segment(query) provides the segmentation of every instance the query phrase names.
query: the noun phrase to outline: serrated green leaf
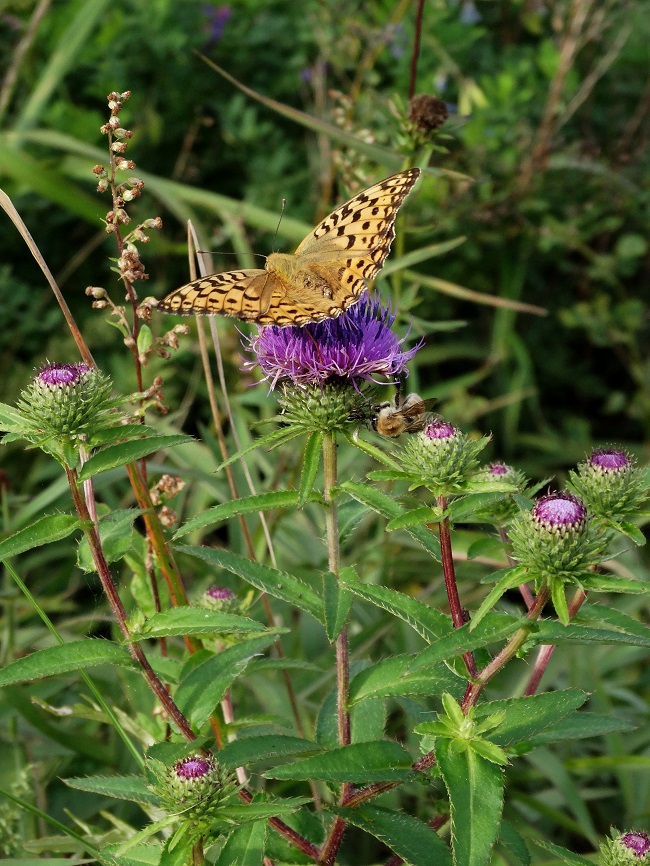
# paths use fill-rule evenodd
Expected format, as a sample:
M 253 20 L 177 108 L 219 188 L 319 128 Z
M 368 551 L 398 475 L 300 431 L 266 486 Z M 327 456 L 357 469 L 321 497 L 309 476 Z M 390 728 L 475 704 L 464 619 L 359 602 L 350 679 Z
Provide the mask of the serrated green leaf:
M 313 802 L 311 798 L 287 797 L 282 799 L 274 800 L 255 801 L 246 805 L 221 807 L 218 814 L 218 820 L 240 825 L 254 821 L 265 820 L 271 817 L 286 817 L 291 815 L 303 806 Z
M 452 839 L 454 861 L 457 866 L 487 866 L 500 826 L 503 807 L 503 773 L 501 767 L 479 756 L 471 748 L 454 754 L 449 740 L 439 739 L 436 743 L 435 752 L 436 760 L 449 795 L 451 811 Z
M 184 606 L 164 610 L 148 619 L 139 629 L 132 634 L 132 640 L 137 641 L 152 638 L 192 635 L 261 633 L 269 631 L 264 625 L 249 618 L 193 606 Z
M 127 552 L 133 548 L 133 524 L 136 518 L 143 513 L 140 509 L 123 509 L 109 512 L 99 518 L 99 529 L 103 552 L 106 560 L 109 564 L 122 558 Z M 90 549 L 87 538 L 83 537 L 80 542 L 77 551 L 77 564 L 79 568 L 87 573 L 95 571 L 95 564 Z
M 345 624 L 354 596 L 341 586 L 340 579 L 344 580 L 346 576 L 351 579 L 357 579 L 354 567 L 345 567 L 339 577 L 329 572 L 323 573 L 323 600 L 326 632 L 329 641 L 333 643 L 339 635 Z
M 557 857 L 559 861 L 567 866 L 593 866 L 593 860 L 581 856 L 569 850 L 556 845 L 536 838 L 531 838 L 533 843 L 544 850 L 549 852 Z
M 287 508 L 298 504 L 300 494 L 296 491 L 277 491 L 269 493 L 259 494 L 229 501 L 210 508 L 185 523 L 175 534 L 174 538 L 180 538 L 200 529 L 213 526 L 228 519 L 250 513 L 262 512 L 273 509 Z
M 489 593 L 474 614 L 470 626 L 470 630 L 474 630 L 505 592 L 525 582 L 527 577 L 526 570 L 522 567 L 516 566 L 512 568 L 505 569 L 503 575 Z
M 471 623 L 454 630 L 446 636 L 441 638 L 421 652 L 411 667 L 410 672 L 414 672 L 422 668 L 493 643 L 508 639 L 519 628 L 529 626 L 534 629 L 534 624 L 524 618 L 517 618 L 502 614 L 492 614 L 487 615 L 484 619 L 474 630 L 470 630 Z
M 650 631 L 645 634 L 631 633 L 620 630 L 602 629 L 571 623 L 566 626 L 550 620 L 538 621 L 534 633 L 528 638 L 538 644 L 551 644 L 555 645 L 565 643 L 588 644 L 592 643 L 633 645 L 646 647 L 650 646 Z
M 338 782 L 368 783 L 378 781 L 405 781 L 413 776 L 411 768 L 412 761 L 409 753 L 397 743 L 386 741 L 377 741 L 354 744 L 330 750 L 321 754 L 275 768 L 263 774 L 266 778 L 293 780 L 316 780 Z
M 265 820 L 244 825 L 234 830 L 229 836 L 216 861 L 215 866 L 258 866 L 262 863 L 264 856 L 267 827 Z
M 108 446 L 91 456 L 79 473 L 79 480 L 83 481 L 103 472 L 128 464 L 163 449 L 193 441 L 192 437 L 180 434 L 164 435 L 160 434 L 144 438 L 120 443 Z
M 637 546 L 644 546 L 646 543 L 646 537 L 640 528 L 628 521 L 621 521 L 617 523 L 617 529 L 632 540 Z
M 32 549 L 66 538 L 82 525 L 81 521 L 74 515 L 56 514 L 43 517 L 32 524 L 17 532 L 0 542 L 0 561 L 13 557 Z
M 258 449 L 271 449 L 292 440 L 303 434 L 302 431 L 298 430 L 293 427 L 283 427 L 255 440 L 251 443 L 240 450 L 218 465 L 215 470 L 215 474 L 234 463 L 253 451 Z
M 194 728 L 198 730 L 207 721 L 226 691 L 232 683 L 245 669 L 251 659 L 257 654 L 262 652 L 277 639 L 271 634 L 263 637 L 245 641 L 221 651 L 190 671 L 187 675 L 182 677 L 174 696 L 175 702 Z
M 256 763 L 273 761 L 277 758 L 290 757 L 315 751 L 319 751 L 321 747 L 317 744 L 311 741 L 296 737 L 279 735 L 260 735 L 249 737 L 243 737 L 227 744 L 219 753 L 219 761 L 225 766 L 233 769 L 240 766 L 248 766 Z
M 502 746 L 509 746 L 536 735 L 550 725 L 564 718 L 584 704 L 588 697 L 587 693 L 577 689 L 569 689 L 536 695 L 486 702 L 476 707 L 474 719 L 478 722 L 496 713 L 505 713 L 498 727 L 490 732 L 489 739 Z
M 384 659 L 361 671 L 353 677 L 350 686 L 349 702 L 351 706 L 368 698 L 415 695 L 434 695 L 450 690 L 462 693 L 467 681 L 454 676 L 447 666 L 441 664 L 421 669 L 413 673 L 408 672 L 410 667 L 417 656 L 405 655 Z
M 306 584 L 289 574 L 223 549 L 181 545 L 177 549 L 190 555 L 198 557 L 214 565 L 225 568 L 259 589 L 305 611 L 322 623 L 324 617 L 322 603 L 317 594 Z
M 300 480 L 300 506 L 304 505 L 312 491 L 320 463 L 323 442 L 325 435 L 322 431 L 315 431 L 309 437 L 305 449 Z
M 584 582 L 585 587 L 590 590 L 597 592 L 606 592 L 625 593 L 641 595 L 650 593 L 650 586 L 647 582 L 615 576 L 611 577 L 603 575 L 589 573 Z
M 531 861 L 531 857 L 525 842 L 520 833 L 507 821 L 503 819 L 499 832 L 498 841 L 500 845 L 506 847 L 522 866 L 529 866 Z
M 443 517 L 443 512 L 439 509 L 428 507 L 420 507 L 405 512 L 400 516 L 389 521 L 386 526 L 387 531 L 394 531 L 398 529 L 432 523 L 439 521 Z
M 146 784 L 145 779 L 141 776 L 95 776 L 91 777 L 78 777 L 61 779 L 65 784 L 72 788 L 104 796 L 150 805 L 156 805 L 159 801 L 157 796 L 150 791 Z
M 340 485 L 340 489 L 345 491 L 356 500 L 365 504 L 388 520 L 396 519 L 405 513 L 405 509 L 389 496 L 373 487 L 356 482 L 346 481 Z M 440 548 L 438 539 L 427 529 L 423 527 L 406 528 L 406 531 L 435 559 L 440 561 Z
M 64 644 L 37 651 L 30 655 L 12 662 L 0 671 L 0 687 L 22 682 L 31 681 L 84 669 L 104 664 L 131 666 L 135 664 L 128 651 L 124 648 L 107 640 L 85 639 Z
M 492 503 L 502 498 L 505 492 L 515 492 L 516 488 L 511 485 L 505 485 L 509 489 L 496 491 L 475 493 L 467 494 L 451 502 L 448 506 L 449 518 L 454 523 L 471 522 L 476 513 L 484 510 Z
M 385 587 L 361 583 L 358 579 L 353 579 L 350 574 L 340 575 L 340 585 L 349 590 L 359 597 L 371 602 L 377 606 L 398 617 L 408 624 L 429 643 L 437 641 L 443 636 L 450 633 L 453 627 L 449 618 L 435 609 L 399 592 Z
M 0 431 L 5 432 L 9 432 L 21 435 L 21 431 L 25 429 L 26 421 L 20 412 L 12 406 L 0 402 Z
M 581 738 L 596 737 L 615 732 L 629 732 L 635 730 L 637 726 L 626 721 L 606 716 L 581 712 L 558 721 L 518 746 L 516 754 L 522 754 L 540 746 L 562 741 L 571 741 Z
M 353 809 L 338 808 L 333 810 L 350 823 L 362 829 L 381 841 L 410 866 L 452 866 L 452 858 L 450 850 L 437 833 L 421 821 L 402 812 L 374 806 L 366 805 Z

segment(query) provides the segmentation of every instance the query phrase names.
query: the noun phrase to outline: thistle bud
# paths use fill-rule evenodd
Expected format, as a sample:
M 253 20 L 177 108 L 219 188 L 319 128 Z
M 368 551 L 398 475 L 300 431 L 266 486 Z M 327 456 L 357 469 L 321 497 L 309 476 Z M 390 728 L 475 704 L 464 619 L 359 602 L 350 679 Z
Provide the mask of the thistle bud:
M 488 436 L 474 440 L 448 422 L 440 418 L 436 418 L 428 424 L 422 432 L 411 437 L 402 448 L 398 456 L 404 470 L 413 476 L 415 483 L 422 484 L 430 489 L 437 495 L 446 495 L 461 492 L 478 464 L 478 455 L 489 442 Z
M 595 449 L 588 458 L 579 464 L 576 471 L 569 471 L 570 481 L 569 487 L 583 498 L 595 516 L 619 520 L 635 513 L 647 497 L 647 487 L 644 476 L 644 471 L 638 468 L 631 456 L 621 449 Z
M 512 497 L 511 493 L 523 491 L 528 483 L 526 476 L 520 471 L 500 461 L 496 461 L 481 468 L 474 476 L 474 482 L 482 486 L 476 490 L 504 490 L 505 485 L 512 486 L 510 491 L 505 490 L 503 498 L 493 502 L 487 507 L 476 514 L 477 518 L 498 525 L 502 525 L 513 518 L 519 512 L 519 507 Z
M 39 435 L 46 439 L 69 442 L 88 436 L 94 429 L 105 426 L 106 413 L 116 405 L 111 396 L 111 381 L 102 374 L 84 363 L 74 363 L 68 364 L 52 363 L 44 366 L 21 395 L 18 408 L 30 427 L 26 433 Z
M 644 831 L 634 830 L 621 834 L 617 831 L 612 831 L 612 838 L 606 840 L 601 847 L 599 861 L 600 866 L 645 866 L 650 863 L 650 836 Z
M 176 813 L 192 826 L 199 829 L 211 823 L 220 807 L 236 792 L 238 785 L 235 777 L 228 771 L 209 753 L 201 754 L 197 753 L 183 758 L 169 767 L 157 760 L 150 760 L 146 766 L 151 782 L 150 788 L 159 798 L 162 806 L 170 814 Z
M 235 595 L 231 590 L 226 587 L 212 585 L 203 595 L 201 601 L 202 606 L 207 607 L 213 610 L 224 611 L 230 611 L 237 603 Z
M 581 499 L 570 493 L 563 492 L 546 495 L 537 500 L 529 512 L 519 515 L 510 526 L 508 534 L 512 543 L 513 555 L 521 565 L 543 578 L 567 580 L 578 577 L 600 561 L 603 539 L 597 537 L 595 528 Z

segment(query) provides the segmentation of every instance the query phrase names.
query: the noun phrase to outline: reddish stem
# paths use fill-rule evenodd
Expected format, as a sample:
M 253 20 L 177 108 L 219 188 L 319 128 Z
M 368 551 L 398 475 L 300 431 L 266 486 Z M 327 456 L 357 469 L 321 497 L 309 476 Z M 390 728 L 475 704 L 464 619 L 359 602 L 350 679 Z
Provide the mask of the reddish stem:
M 424 4 L 424 0 L 418 0 L 418 4 L 416 12 L 415 30 L 412 55 L 410 68 L 409 91 L 409 101 L 415 94 L 417 67 L 420 49 L 423 12 Z

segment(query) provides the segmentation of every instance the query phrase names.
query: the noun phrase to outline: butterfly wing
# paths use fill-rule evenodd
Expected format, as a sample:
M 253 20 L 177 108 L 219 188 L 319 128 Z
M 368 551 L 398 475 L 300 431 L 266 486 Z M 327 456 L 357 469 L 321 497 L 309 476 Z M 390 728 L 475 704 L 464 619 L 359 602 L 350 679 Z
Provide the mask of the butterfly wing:
M 211 275 L 193 281 L 167 295 L 158 305 L 159 310 L 174 314 L 217 314 L 236 317 L 244 320 L 257 321 L 268 311 L 277 281 L 268 271 L 256 269 L 248 269 Z
M 300 244 L 295 254 L 299 258 L 324 265 L 338 264 L 350 273 L 343 274 L 341 281 L 344 287 L 347 277 L 350 291 L 357 290 L 357 295 L 361 290 L 353 279 L 365 286 L 364 280 L 371 280 L 378 274 L 389 252 L 395 235 L 394 226 L 398 211 L 420 174 L 419 168 L 412 168 L 385 179 L 361 192 L 327 216 Z

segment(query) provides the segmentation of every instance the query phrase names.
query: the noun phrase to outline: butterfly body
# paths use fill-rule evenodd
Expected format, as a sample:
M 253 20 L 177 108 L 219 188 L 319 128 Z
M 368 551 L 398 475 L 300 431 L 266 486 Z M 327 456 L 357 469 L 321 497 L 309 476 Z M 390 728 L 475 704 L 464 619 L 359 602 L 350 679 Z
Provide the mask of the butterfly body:
M 419 175 L 419 169 L 412 168 L 379 182 L 339 207 L 321 222 L 301 243 L 293 255 L 274 253 L 268 256 L 264 270 L 250 269 L 215 274 L 191 282 L 170 294 L 159 303 L 159 310 L 179 314 L 217 314 L 235 317 L 263 325 L 299 326 L 336 317 L 357 301 L 367 286 L 366 281 L 374 278 L 382 267 L 394 237 L 394 224 L 399 208 Z

